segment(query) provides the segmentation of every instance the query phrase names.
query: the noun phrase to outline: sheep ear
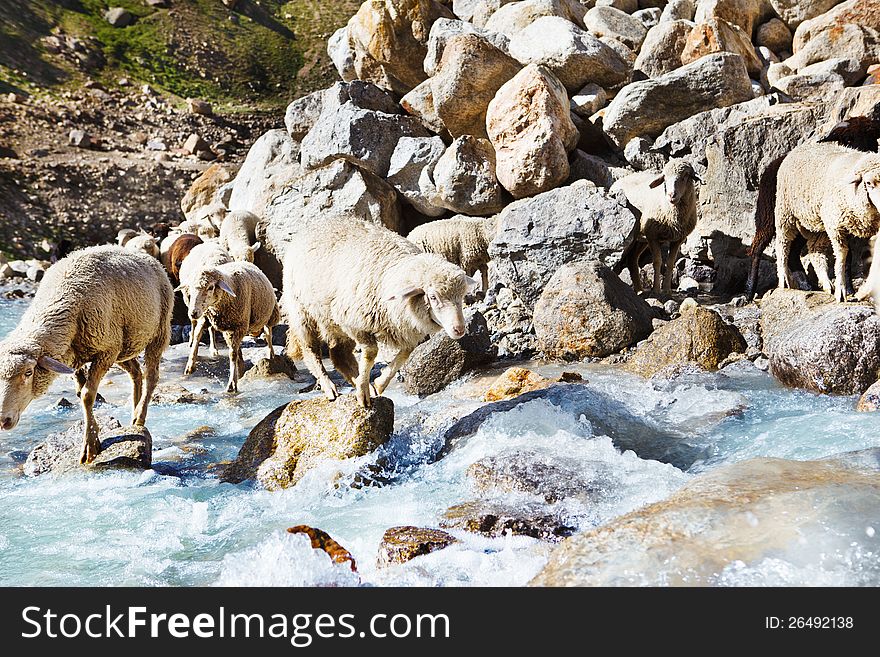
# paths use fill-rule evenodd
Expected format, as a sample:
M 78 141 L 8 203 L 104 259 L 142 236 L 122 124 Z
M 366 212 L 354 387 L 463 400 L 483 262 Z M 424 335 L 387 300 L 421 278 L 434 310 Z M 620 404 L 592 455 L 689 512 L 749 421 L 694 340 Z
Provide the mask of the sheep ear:
M 235 293 L 226 281 L 221 279 L 218 283 L 218 287 L 223 291 L 230 295 L 230 296 L 234 298 L 237 296 Z
M 61 362 L 51 357 L 43 355 L 37 361 L 38 366 L 45 370 L 46 370 L 60 374 L 70 374 L 74 373 L 74 370 Z
M 424 290 L 422 288 L 413 286 L 414 287 L 407 288 L 397 293 L 391 295 L 387 300 L 406 300 L 412 297 L 419 295 L 424 294 Z
M 859 185 L 860 185 L 863 179 L 862 174 L 858 172 L 854 172 L 848 182 L 850 184 L 857 187 Z
M 174 289 L 174 292 L 181 292 L 184 290 L 185 286 L 182 284 L 181 284 Z
M 652 179 L 648 184 L 649 188 L 655 188 L 659 186 L 663 183 L 664 179 L 663 173 Z
M 261 242 L 256 242 L 255 244 L 250 247 L 251 254 L 252 253 L 254 253 L 261 248 Z

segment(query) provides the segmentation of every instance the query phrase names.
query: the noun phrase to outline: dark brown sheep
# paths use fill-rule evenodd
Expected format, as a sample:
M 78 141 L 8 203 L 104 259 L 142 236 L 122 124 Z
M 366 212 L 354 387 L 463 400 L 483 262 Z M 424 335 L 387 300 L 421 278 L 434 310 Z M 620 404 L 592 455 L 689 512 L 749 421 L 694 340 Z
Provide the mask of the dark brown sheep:
M 169 251 L 167 269 L 172 282 L 176 287 L 180 282 L 179 277 L 179 273 L 182 262 L 187 257 L 194 247 L 202 243 L 204 241 L 197 236 L 192 234 L 183 234 L 174 241 Z

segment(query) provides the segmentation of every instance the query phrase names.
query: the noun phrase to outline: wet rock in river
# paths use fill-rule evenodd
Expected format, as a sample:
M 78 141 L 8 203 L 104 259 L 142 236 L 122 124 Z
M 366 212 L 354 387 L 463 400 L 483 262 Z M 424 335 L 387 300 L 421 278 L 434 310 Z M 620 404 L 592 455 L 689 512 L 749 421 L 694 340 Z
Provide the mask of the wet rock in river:
M 260 380 L 273 379 L 277 377 L 284 377 L 288 379 L 296 381 L 298 372 L 293 360 L 285 355 L 277 355 L 273 358 L 263 358 L 258 361 L 242 375 L 241 381 L 245 382 L 253 380 Z
M 152 403 L 157 404 L 175 405 L 176 404 L 205 404 L 213 401 L 213 397 L 206 392 L 193 392 L 179 384 L 173 383 L 160 383 L 156 388 L 153 395 Z
M 528 369 L 520 367 L 510 367 L 495 380 L 483 396 L 483 400 L 491 402 L 510 399 L 527 392 L 545 388 L 552 384 L 552 380 Z
M 874 412 L 880 409 L 880 380 L 874 383 L 862 394 L 857 403 L 856 410 L 860 412 Z
M 310 470 L 324 460 L 349 458 L 366 455 L 388 441 L 393 430 L 394 418 L 394 405 L 390 399 L 383 397 L 375 398 L 371 410 L 358 406 L 354 395 L 342 395 L 331 403 L 324 397 L 294 401 L 273 411 L 251 431 L 234 462 L 223 472 L 222 480 L 233 483 L 254 479 L 266 489 L 274 490 L 292 487 Z
M 287 529 L 287 532 L 293 534 L 303 534 L 309 537 L 312 547 L 326 552 L 333 561 L 340 564 L 349 563 L 352 572 L 357 572 L 356 562 L 351 553 L 337 542 L 325 531 L 305 525 L 298 525 Z
M 455 537 L 441 530 L 411 526 L 390 527 L 384 534 L 379 549 L 378 562 L 380 566 L 386 566 L 396 563 L 403 563 L 418 557 L 447 547 L 459 541 Z
M 93 462 L 86 467 L 80 463 L 84 422 L 81 420 L 64 431 L 50 435 L 31 451 L 24 466 L 24 474 L 32 477 L 50 473 L 56 474 L 73 471 L 104 469 L 128 469 L 145 470 L 151 468 L 152 456 L 152 437 L 145 427 L 123 427 L 115 418 L 104 416 L 97 416 L 101 446 L 101 451 Z
M 484 501 L 474 501 L 453 506 L 447 509 L 440 523 L 441 527 L 462 530 L 494 538 L 509 535 L 521 535 L 548 541 L 558 541 L 574 533 L 575 528 L 568 525 L 559 517 L 544 505 L 540 504 L 507 505 L 503 503 Z
M 598 528 L 581 533 L 560 544 L 531 585 L 545 586 L 682 585 L 691 586 L 739 583 L 766 584 L 761 566 L 774 559 L 804 563 L 823 563 L 823 570 L 833 570 L 838 559 L 846 575 L 834 582 L 858 584 L 861 569 L 853 560 L 872 571 L 876 541 L 862 522 L 854 522 L 846 509 L 874 506 L 880 490 L 880 475 L 829 461 L 798 462 L 778 459 L 760 458 L 723 466 L 697 477 L 668 499 L 639 509 Z M 741 581 L 736 576 L 751 569 L 756 579 Z M 853 552 L 852 545 L 862 545 L 863 549 Z

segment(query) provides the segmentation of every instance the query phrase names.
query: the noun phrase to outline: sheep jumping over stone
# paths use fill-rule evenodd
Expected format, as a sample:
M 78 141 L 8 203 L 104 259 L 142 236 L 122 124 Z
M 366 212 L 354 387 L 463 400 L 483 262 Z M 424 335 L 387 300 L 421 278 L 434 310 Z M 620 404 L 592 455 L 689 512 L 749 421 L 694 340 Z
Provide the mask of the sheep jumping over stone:
M 849 282 L 846 275 L 849 236 L 868 238 L 874 236 L 880 227 L 880 156 L 831 143 L 811 143 L 801 145 L 788 154 L 779 168 L 775 209 L 777 268 L 780 288 L 792 286 L 792 278 L 787 264 L 792 242 L 799 233 L 806 237 L 824 232 L 830 240 L 835 260 L 835 296 L 838 301 L 845 301 Z
M 0 343 L 0 427 L 5 430 L 13 429 L 30 402 L 45 393 L 57 374 L 77 373 L 77 385 L 85 420 L 81 463 L 91 463 L 100 451 L 97 423 L 92 411 L 100 383 L 112 365 L 117 363 L 132 379 L 133 425 L 145 425 L 148 407 L 158 380 L 161 355 L 169 343 L 173 296 L 172 287 L 159 261 L 147 255 L 112 245 L 94 247 L 74 252 L 49 268 L 30 306 L 13 332 Z M 144 352 L 144 372 L 137 356 Z
M 207 319 L 215 330 L 221 331 L 229 348 L 230 371 L 227 392 L 238 392 L 238 380 L 242 373 L 241 342 L 247 334 L 256 337 L 264 335 L 268 345 L 270 359 L 274 357 L 272 341 L 272 330 L 280 321 L 280 315 L 273 287 L 266 276 L 251 262 L 230 262 L 214 267 L 200 269 L 196 278 L 189 285 L 189 312 L 192 322 L 200 322 Z M 190 355 L 190 361 L 194 362 L 197 346 L 195 342 Z M 191 371 L 191 362 L 186 367 Z
M 639 238 L 630 249 L 627 262 L 635 291 L 642 291 L 638 265 L 639 258 L 647 246 L 651 250 L 654 270 L 653 293 L 671 290 L 672 275 L 681 245 L 690 233 L 695 229 L 697 219 L 695 181 L 696 177 L 692 165 L 682 160 L 669 161 L 661 172 L 641 172 L 629 175 L 615 182 L 610 189 L 611 192 L 622 191 L 640 222 Z M 664 272 L 663 268 L 661 246 L 664 242 L 670 244 Z
M 374 396 L 381 395 L 415 347 L 426 337 L 442 329 L 453 339 L 460 339 L 466 331 L 462 307 L 464 296 L 476 287 L 476 282 L 459 267 L 434 254 L 422 253 L 414 243 L 382 227 L 353 218 L 327 218 L 302 228 L 288 247 L 284 268 L 284 309 L 288 316 L 291 333 L 302 349 L 304 362 L 330 401 L 338 396 L 337 388 L 328 376 L 321 359 L 321 344 L 328 344 L 330 358 L 337 370 L 354 387 L 358 403 L 364 407 L 371 407 L 370 375 L 381 342 L 396 350 L 397 354 L 372 385 Z M 355 348 L 360 348 L 360 362 L 354 357 Z
M 478 270 L 481 274 L 483 292 L 488 291 L 488 267 L 489 259 L 488 246 L 496 234 L 497 220 L 493 218 L 474 218 L 460 215 L 451 218 L 433 221 L 417 227 L 408 234 L 407 238 L 425 252 L 438 254 L 462 268 L 468 276 L 473 276 Z
M 193 374 L 201 337 L 208 323 L 206 318 L 192 319 L 192 290 L 197 283 L 202 270 L 214 268 L 233 261 L 231 257 L 217 242 L 208 241 L 193 247 L 180 266 L 179 273 L 179 285 L 176 291 L 181 291 L 184 302 L 190 311 L 191 321 L 191 331 L 190 340 L 191 354 L 184 371 L 186 375 Z M 214 332 L 212 327 L 208 326 L 210 345 L 210 353 L 213 357 L 217 355 Z
M 260 242 L 256 241 L 255 233 L 258 217 L 252 213 L 245 211 L 236 211 L 226 215 L 221 224 L 219 234 L 220 244 L 230 255 L 236 261 L 254 262 L 254 253 L 260 248 Z

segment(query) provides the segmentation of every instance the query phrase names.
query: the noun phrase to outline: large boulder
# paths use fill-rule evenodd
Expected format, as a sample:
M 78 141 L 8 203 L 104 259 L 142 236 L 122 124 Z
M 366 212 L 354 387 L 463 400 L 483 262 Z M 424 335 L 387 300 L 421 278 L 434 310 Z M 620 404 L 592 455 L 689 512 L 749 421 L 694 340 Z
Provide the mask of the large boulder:
M 660 23 L 649 30 L 634 65 L 634 69 L 651 78 L 661 76 L 683 66 L 682 55 L 687 39 L 695 25 L 691 20 L 674 20 Z
M 486 115 L 487 107 L 501 87 L 517 74 L 521 67 L 518 62 L 479 35 L 466 33 L 453 36 L 447 42 L 436 73 L 430 80 L 433 102 L 436 113 L 450 134 L 455 137 L 467 134 L 486 138 Z
M 757 79 L 760 75 L 763 68 L 763 63 L 756 52 L 749 35 L 736 25 L 720 19 L 711 19 L 706 22 L 696 24 L 686 39 L 685 46 L 681 54 L 681 60 L 683 64 L 689 64 L 709 54 L 721 52 L 731 52 L 742 56 L 748 72 L 751 77 Z
M 438 135 L 448 135 L 445 125 L 438 115 L 434 104 L 433 93 L 430 78 L 417 86 L 400 99 L 400 105 L 406 112 L 422 121 L 425 126 Z
M 821 15 L 840 4 L 842 0 L 767 0 L 774 12 L 789 29 L 794 30 L 803 22 Z
M 343 26 L 335 31 L 328 40 L 327 45 L 327 53 L 336 69 L 339 76 L 344 82 L 349 82 L 357 78 L 357 73 L 354 64 L 354 55 L 352 49 L 347 26 Z
M 583 19 L 588 9 L 577 0 L 523 0 L 519 2 L 505 3 L 489 17 L 485 24 L 485 29 L 511 37 L 541 17 L 550 16 L 558 16 L 570 21 L 581 27 L 584 26 Z
M 569 263 L 560 267 L 548 282 L 535 306 L 533 321 L 539 348 L 547 357 L 557 359 L 577 359 L 605 357 L 632 345 L 648 336 L 652 329 L 652 314 L 650 306 L 642 299 L 612 271 L 599 261 Z
M 794 54 L 783 63 L 796 72 L 812 64 L 835 58 L 846 59 L 846 69 L 840 71 L 849 86 L 857 84 L 866 76 L 868 66 L 880 60 L 880 0 L 848 0 L 825 13 L 801 23 L 795 32 L 792 46 Z
M 694 0 L 669 0 L 663 8 L 659 22 L 661 23 L 679 20 L 685 20 L 692 21 L 695 14 L 695 4 Z
M 667 127 L 700 112 L 743 102 L 753 97 L 751 82 L 742 57 L 731 53 L 718 53 L 705 57 L 671 72 L 652 79 L 632 83 L 623 88 L 606 108 L 603 122 L 604 128 L 614 145 L 621 149 L 633 138 L 643 136 L 656 137 Z
M 449 338 L 444 331 L 437 332 L 414 350 L 401 371 L 406 392 L 413 395 L 425 396 L 438 392 L 463 375 L 494 360 L 496 352 L 491 342 L 490 335 L 485 319 L 479 311 L 471 310 L 465 316 L 467 332 L 463 338 L 456 340 Z
M 422 66 L 427 52 L 427 42 L 432 24 L 440 17 L 454 18 L 453 14 L 443 5 L 433 0 L 366 0 L 348 23 L 347 30 L 353 61 L 353 69 L 358 79 L 372 82 L 381 87 L 403 95 L 427 78 Z
M 502 34 L 481 29 L 468 22 L 461 20 L 453 20 L 442 18 L 436 21 L 431 28 L 427 47 L 428 51 L 423 64 L 424 71 L 429 76 L 435 75 L 438 69 L 448 41 L 454 36 L 461 34 L 476 34 L 484 38 L 504 53 L 509 54 L 510 39 Z
M 510 204 L 498 216 L 498 232 L 488 247 L 498 278 L 519 296 L 528 309 L 532 309 L 550 278 L 563 264 L 580 260 L 598 261 L 611 268 L 619 264 L 626 249 L 632 244 L 637 226 L 636 219 L 619 198 L 615 197 L 585 181 L 579 181 L 574 184 Z
M 489 20 L 502 6 L 515 2 L 519 2 L 521 0 L 458 0 L 461 2 L 467 2 L 473 4 L 473 9 L 470 10 L 471 18 L 465 18 L 453 9 L 454 13 L 464 20 L 468 20 L 475 26 L 479 28 L 484 28 Z M 453 0 L 453 8 L 456 0 Z
M 400 209 L 395 190 L 381 179 L 343 160 L 337 160 L 326 166 L 307 173 L 276 195 L 264 209 L 256 230 L 257 238 L 267 251 L 283 262 L 286 245 L 293 237 L 297 229 L 305 223 L 328 217 L 351 216 L 377 223 L 395 231 L 400 230 Z
M 267 132 L 257 139 L 251 147 L 233 182 L 228 206 L 230 211 L 249 211 L 261 217 L 266 205 L 277 192 L 302 174 L 302 169 L 299 163 L 299 146 L 284 129 L 275 129 Z
M 181 200 L 180 206 L 186 218 L 193 218 L 201 208 L 211 205 L 217 201 L 217 193 L 220 187 L 232 180 L 233 176 L 228 168 L 220 164 L 214 164 L 209 167 L 198 177 L 194 181 Z
M 433 179 L 436 187 L 437 201 L 444 207 L 455 212 L 470 215 L 490 215 L 501 211 L 506 203 L 504 190 L 498 182 L 495 172 L 495 153 L 490 141 L 466 135 L 456 139 L 445 151 L 433 167 Z
M 434 181 L 434 169 L 447 149 L 441 137 L 401 137 L 391 158 L 387 181 L 419 212 L 430 217 L 438 217 L 445 213 L 446 209 L 440 202 L 437 187 Z
M 55 474 L 100 469 L 123 469 L 146 470 L 150 468 L 152 463 L 152 437 L 145 427 L 122 427 L 118 421 L 113 418 L 99 415 L 96 419 L 98 424 L 101 449 L 94 461 L 87 466 L 83 466 L 80 462 L 84 421 L 80 420 L 66 430 L 58 433 L 50 434 L 46 439 L 35 446 L 28 456 L 23 468 L 24 474 L 32 477 L 50 473 Z
M 289 135 L 296 141 L 301 141 L 312 128 L 320 116 L 323 106 L 324 91 L 315 91 L 291 102 L 286 109 L 284 121 Z
M 694 21 L 698 23 L 706 22 L 714 18 L 724 20 L 740 27 L 747 35 L 751 36 L 758 21 L 764 13 L 764 0 L 697 0 L 694 17 Z
M 576 147 L 580 134 L 571 119 L 570 103 L 564 86 L 549 70 L 531 63 L 501 87 L 489 105 L 486 116 L 486 124 L 489 138 L 496 151 L 496 174 L 499 181 L 515 198 L 522 198 L 548 191 L 565 181 L 569 174 L 568 153 Z
M 252 429 L 236 458 L 223 472 L 222 479 L 233 484 L 252 479 L 270 491 L 292 487 L 310 470 L 329 459 L 342 459 L 364 456 L 384 444 L 391 437 L 394 421 L 394 404 L 390 399 L 383 397 L 375 398 L 371 409 L 361 408 L 353 395 L 343 395 L 332 402 L 323 397 L 294 401 L 276 409 Z
M 614 7 L 608 6 L 596 6 L 589 10 L 584 17 L 585 27 L 593 34 L 599 37 L 608 37 L 616 39 L 634 51 L 638 51 L 647 33 L 647 28 L 640 20 Z
M 777 18 L 773 18 L 759 26 L 755 39 L 755 45 L 767 47 L 774 53 L 778 53 L 786 51 L 790 51 L 793 36 L 791 31 L 784 22 Z
M 859 573 L 874 566 L 871 532 L 866 535 L 864 523 L 853 522 L 849 508 L 872 508 L 880 491 L 880 475 L 833 460 L 805 462 L 760 458 L 723 466 L 696 477 L 668 499 L 638 509 L 601 526 L 576 535 L 563 542 L 551 555 L 548 563 L 530 584 L 538 586 L 708 586 L 722 584 L 768 584 L 766 564 L 773 563 L 770 583 L 805 586 L 815 583 L 815 572 L 822 569 L 830 554 L 849 554 L 856 563 L 847 563 L 847 572 Z
M 308 169 L 324 166 L 337 159 L 345 159 L 365 170 L 382 177 L 387 175 L 391 157 L 401 137 L 431 137 L 430 133 L 416 117 L 362 108 L 349 101 L 335 107 L 325 107 L 317 121 L 301 142 L 301 164 Z
M 773 84 L 773 88 L 780 91 L 795 101 L 800 101 L 827 106 L 835 101 L 846 86 L 845 80 L 839 74 L 832 72 L 822 73 L 802 73 L 783 77 Z
M 643 343 L 639 345 L 626 362 L 626 368 L 643 376 L 650 377 L 658 373 L 669 372 L 680 366 L 694 364 L 705 370 L 715 370 L 731 353 L 744 353 L 748 346 L 736 326 L 725 322 L 717 312 L 700 306 L 695 306 L 683 311 L 680 317 L 661 326 Z
M 819 393 L 842 394 L 861 394 L 877 380 L 880 369 L 880 320 L 873 308 L 866 305 L 833 303 L 827 295 L 789 290 L 774 290 L 761 300 L 764 351 L 770 360 L 770 372 L 786 386 L 802 388 Z
M 602 87 L 612 87 L 626 81 L 630 73 L 630 66 L 617 52 L 594 36 L 565 19 L 554 16 L 540 18 L 513 36 L 510 43 L 510 54 L 524 65 L 539 64 L 553 72 L 570 92 L 578 91 L 588 83 L 594 83 Z

